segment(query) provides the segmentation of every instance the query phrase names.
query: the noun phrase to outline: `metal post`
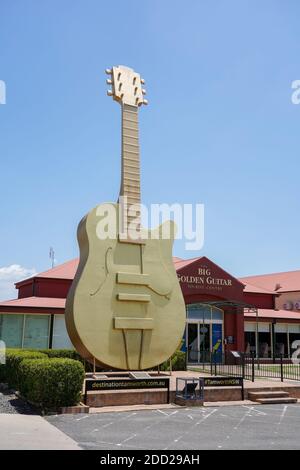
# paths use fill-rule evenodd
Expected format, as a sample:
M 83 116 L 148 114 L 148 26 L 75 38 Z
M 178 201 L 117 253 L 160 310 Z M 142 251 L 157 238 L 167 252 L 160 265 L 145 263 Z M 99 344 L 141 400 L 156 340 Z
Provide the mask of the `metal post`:
M 213 354 L 214 358 L 214 368 L 215 372 L 214 374 L 216 377 L 217 373 L 217 366 L 216 357 L 216 353 L 215 350 Z
M 244 380 L 245 377 L 245 354 L 243 353 L 241 354 L 242 366 L 242 376 Z
M 256 341 L 255 339 L 256 343 L 256 356 L 258 359 L 259 355 L 259 349 L 258 332 L 258 310 L 256 307 Z
M 281 378 L 281 382 L 285 381 L 284 380 L 283 375 L 283 356 L 284 355 L 280 354 L 280 362 Z
M 256 381 L 255 380 L 255 360 L 254 351 L 252 354 L 252 382 Z

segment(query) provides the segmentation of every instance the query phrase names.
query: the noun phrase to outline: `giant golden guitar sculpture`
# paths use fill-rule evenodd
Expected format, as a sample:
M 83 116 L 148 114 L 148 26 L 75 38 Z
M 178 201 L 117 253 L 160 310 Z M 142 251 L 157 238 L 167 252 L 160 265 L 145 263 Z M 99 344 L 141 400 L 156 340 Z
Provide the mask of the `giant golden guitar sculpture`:
M 140 370 L 150 368 L 163 362 L 171 356 L 179 344 L 183 334 L 185 323 L 185 305 L 172 260 L 172 247 L 175 234 L 175 227 L 172 221 L 166 222 L 154 231 L 144 231 L 140 225 L 140 182 L 138 128 L 138 107 L 147 103 L 143 96 L 146 92 L 142 88 L 143 79 L 129 67 L 119 66 L 105 71 L 112 77 L 106 81 L 113 86 L 107 93 L 122 105 L 122 172 L 120 196 L 117 204 L 108 203 L 97 206 L 83 218 L 78 227 L 78 239 L 80 251 L 80 259 L 79 266 L 67 299 L 66 308 L 66 322 L 69 335 L 75 347 L 83 357 L 92 362 L 110 368 L 128 370 Z M 114 219 L 106 238 L 102 236 L 99 229 L 113 209 L 115 209 Z M 169 232 L 170 238 L 164 237 Z

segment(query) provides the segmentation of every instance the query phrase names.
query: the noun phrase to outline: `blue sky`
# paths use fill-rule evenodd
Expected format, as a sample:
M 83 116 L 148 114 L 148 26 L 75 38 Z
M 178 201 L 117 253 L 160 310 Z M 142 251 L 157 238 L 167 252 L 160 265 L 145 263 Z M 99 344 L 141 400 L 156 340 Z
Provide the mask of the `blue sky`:
M 0 31 L 0 79 L 5 81 L 7 89 L 7 105 L 0 105 L 1 209 L 0 296 L 11 295 L 8 284 L 28 273 L 47 269 L 50 265 L 48 254 L 50 244 L 54 247 L 58 264 L 77 256 L 76 229 L 80 218 L 98 203 L 117 199 L 120 177 L 120 108 L 106 94 L 104 68 L 120 64 L 131 66 L 146 78 L 149 106 L 141 110 L 142 197 L 144 203 L 205 203 L 205 248 L 196 252 L 184 252 L 184 241 L 176 241 L 174 254 L 181 257 L 208 256 L 236 276 L 296 269 L 300 267 L 299 233 L 300 229 L 299 204 L 299 137 L 300 107 L 291 103 L 291 82 L 300 78 L 299 52 L 300 46 L 300 3 L 296 0 L 250 0 L 199 1 L 157 0 L 104 2 L 100 0 L 1 0 Z M 19 266 L 15 275 L 13 265 Z

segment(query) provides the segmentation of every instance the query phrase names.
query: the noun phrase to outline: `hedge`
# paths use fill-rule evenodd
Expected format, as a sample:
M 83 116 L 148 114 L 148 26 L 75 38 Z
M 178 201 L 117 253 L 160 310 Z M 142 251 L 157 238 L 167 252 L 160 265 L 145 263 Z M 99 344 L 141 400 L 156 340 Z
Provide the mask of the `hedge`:
M 55 410 L 59 407 L 76 405 L 80 401 L 84 377 L 84 366 L 78 361 L 71 359 L 53 358 L 55 359 L 26 359 L 21 362 L 20 367 L 20 375 L 19 390 L 21 395 L 41 408 L 45 411 L 51 410 Z
M 67 358 L 77 360 L 81 362 L 85 361 L 83 359 L 76 350 L 70 349 L 42 349 L 38 351 L 41 352 L 46 355 L 50 358 Z
M 186 370 L 186 353 L 180 350 L 177 350 L 173 355 L 171 358 L 172 370 L 182 370 L 180 371 Z M 170 359 L 161 364 L 160 368 L 163 372 L 170 369 Z
M 0 382 L 7 382 L 10 388 L 19 389 L 20 370 L 19 370 L 21 362 L 26 359 L 41 359 L 46 360 L 47 356 L 42 353 L 37 351 L 15 350 L 6 350 L 6 361 L 5 365 L 1 365 L 0 370 Z
M 83 363 L 87 372 L 93 372 L 93 365 L 80 356 L 80 355 L 76 350 L 72 349 L 15 349 L 6 349 L 7 354 L 12 352 L 16 353 L 20 353 L 27 352 L 34 353 L 39 352 L 45 354 L 50 358 L 68 358 L 72 359 L 77 360 Z M 5 381 L 3 378 L 3 371 L 1 374 L 1 364 L 0 367 L 0 383 Z M 97 371 L 102 370 L 101 368 L 97 367 L 96 368 Z

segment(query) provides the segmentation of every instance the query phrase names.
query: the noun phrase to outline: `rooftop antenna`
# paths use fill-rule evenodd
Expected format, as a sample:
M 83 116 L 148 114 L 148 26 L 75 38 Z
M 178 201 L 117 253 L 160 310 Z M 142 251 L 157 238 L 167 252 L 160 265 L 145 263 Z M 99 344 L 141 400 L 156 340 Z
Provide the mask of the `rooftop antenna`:
M 51 260 L 51 264 L 52 268 L 54 267 L 55 255 L 55 253 L 53 247 L 50 247 L 49 253 L 49 257 Z

